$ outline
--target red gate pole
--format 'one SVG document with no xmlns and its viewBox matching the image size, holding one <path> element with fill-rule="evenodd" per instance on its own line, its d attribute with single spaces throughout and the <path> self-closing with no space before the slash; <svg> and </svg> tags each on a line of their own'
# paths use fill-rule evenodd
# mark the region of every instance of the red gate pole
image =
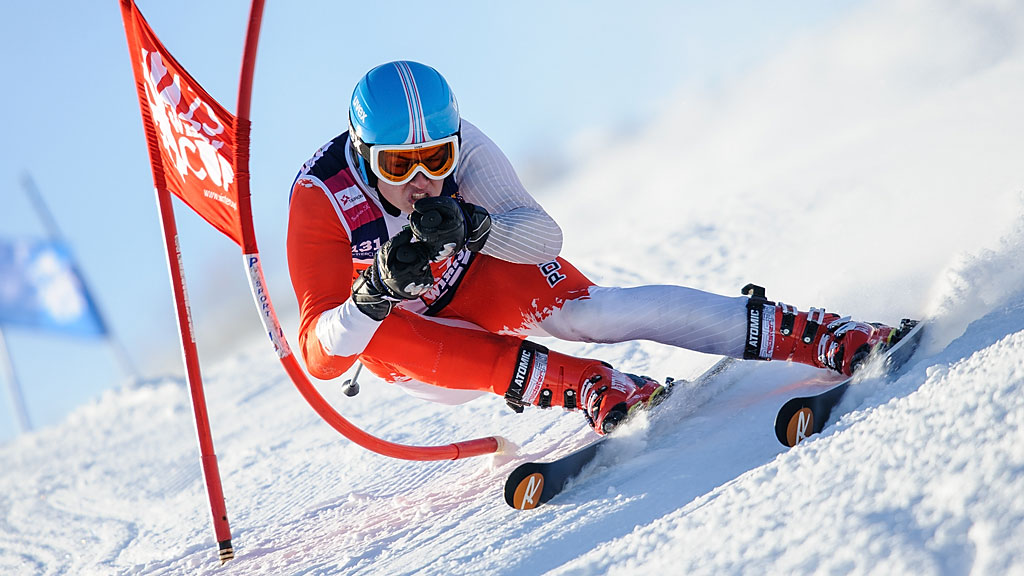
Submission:
<svg viewBox="0 0 1024 576">
<path fill-rule="evenodd" d="M 238 202 L 242 231 L 243 260 L 250 282 L 250 287 L 266 331 L 284 368 L 299 391 L 319 416 L 345 437 L 363 447 L 386 456 L 411 460 L 451 460 L 479 456 L 502 451 L 508 446 L 502 437 L 488 437 L 438 446 L 407 446 L 386 441 L 365 432 L 338 414 L 319 393 L 306 376 L 291 351 L 272 305 L 263 273 L 252 220 L 249 163 L 250 139 L 250 109 L 253 74 L 264 0 L 252 0 L 240 76 L 237 105 L 235 173 L 238 190 Z"/>
<path fill-rule="evenodd" d="M 163 169 L 159 137 L 148 104 L 145 86 L 136 80 L 137 89 L 147 143 L 168 264 L 188 385 L 192 402 L 200 451 L 202 468 L 210 505 L 215 535 L 219 549 L 218 555 L 222 564 L 234 557 L 222 486 L 211 433 L 191 316 L 187 298 L 187 290 L 182 271 L 180 247 L 170 194 Z M 136 33 L 132 11 L 136 9 L 133 0 L 120 0 L 122 14 L 129 39 L 129 50 L 134 72 L 140 70 L 141 57 L 133 48 L 131 39 Z"/>
<path fill-rule="evenodd" d="M 201 457 L 201 463 L 208 494 L 215 534 L 218 544 L 218 555 L 222 565 L 234 557 L 230 529 L 216 455 L 214 449 L 206 403 L 185 280 L 182 272 L 181 253 L 170 194 L 165 188 L 159 188 L 156 192 L 174 298 L 180 338 L 192 404 Z"/>
</svg>

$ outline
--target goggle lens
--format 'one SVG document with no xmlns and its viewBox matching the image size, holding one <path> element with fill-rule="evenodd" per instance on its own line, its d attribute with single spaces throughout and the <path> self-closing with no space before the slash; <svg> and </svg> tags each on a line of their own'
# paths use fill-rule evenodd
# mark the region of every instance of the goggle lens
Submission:
<svg viewBox="0 0 1024 576">
<path fill-rule="evenodd" d="M 394 184 L 402 184 L 412 179 L 417 171 L 422 171 L 430 178 L 437 180 L 447 177 L 454 170 L 458 156 L 458 148 L 457 137 L 450 137 L 436 143 L 421 147 L 401 146 L 392 147 L 376 146 L 372 147 L 373 159 L 371 166 L 378 177 Z"/>
</svg>

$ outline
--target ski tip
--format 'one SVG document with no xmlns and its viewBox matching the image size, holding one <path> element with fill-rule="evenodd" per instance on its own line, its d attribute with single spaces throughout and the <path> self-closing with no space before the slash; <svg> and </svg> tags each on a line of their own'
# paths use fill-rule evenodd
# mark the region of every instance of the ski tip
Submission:
<svg viewBox="0 0 1024 576">
<path fill-rule="evenodd" d="M 787 447 L 794 447 L 809 436 L 814 433 L 814 412 L 808 407 L 803 407 L 792 414 L 786 427 L 785 438 L 780 438 Z"/>
<path fill-rule="evenodd" d="M 511 495 L 511 499 L 508 503 L 514 508 L 520 510 L 525 510 L 532 509 L 538 506 L 541 502 L 540 498 L 543 491 L 545 479 L 543 474 L 536 472 L 526 476 L 519 481 Z"/>
</svg>

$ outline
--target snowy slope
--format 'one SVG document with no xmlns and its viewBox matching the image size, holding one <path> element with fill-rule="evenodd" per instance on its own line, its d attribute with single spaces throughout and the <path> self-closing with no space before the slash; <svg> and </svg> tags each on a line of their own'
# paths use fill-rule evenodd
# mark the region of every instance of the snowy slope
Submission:
<svg viewBox="0 0 1024 576">
<path fill-rule="evenodd" d="M 537 194 L 566 231 L 565 256 L 603 284 L 676 283 L 733 294 L 748 280 L 765 285 L 769 297 L 892 323 L 904 316 L 928 317 L 933 322 L 922 349 L 898 380 L 865 379 L 852 389 L 838 421 L 820 436 L 788 452 L 773 439 L 773 413 L 815 371 L 779 363 L 750 363 L 701 389 L 683 388 L 655 414 L 625 428 L 572 490 L 542 509 L 518 513 L 504 505 L 500 485 L 518 461 L 509 457 L 435 463 L 396 462 L 367 452 L 339 437 L 306 406 L 259 335 L 224 362 L 204 364 L 207 398 L 238 558 L 218 567 L 186 386 L 177 378 L 143 382 L 108 393 L 59 424 L 0 446 L 0 574 L 536 574 L 831 573 L 1024 574 L 1024 192 L 1022 10 L 1001 3 L 941 4 L 902 1 L 870 6 L 836 29 L 806 39 L 721 95 L 683 94 L 640 135 L 581 161 L 572 176 Z M 336 382 L 319 386 L 341 413 L 380 436 L 399 442 L 435 444 L 499 433 L 520 445 L 520 457 L 563 454 L 587 440 L 581 416 L 537 409 L 516 416 L 495 396 L 452 408 L 424 403 L 364 375 L 361 395 L 347 399 Z M 544 341 L 555 349 L 603 358 L 617 366 L 658 376 L 693 377 L 717 359 L 653 344 L 585 345 Z M 278 306 L 291 296 L 289 286 L 272 286 Z"/>
</svg>

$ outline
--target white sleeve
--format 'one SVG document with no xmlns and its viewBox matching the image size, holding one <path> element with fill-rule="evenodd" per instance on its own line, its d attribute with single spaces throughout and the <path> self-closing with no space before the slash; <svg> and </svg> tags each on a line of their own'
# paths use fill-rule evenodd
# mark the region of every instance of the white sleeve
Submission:
<svg viewBox="0 0 1024 576">
<path fill-rule="evenodd" d="M 538 264 L 554 260 L 561 250 L 562 234 L 560 227 L 524 188 L 511 164 L 496 144 L 473 125 L 463 119 L 461 157 L 456 176 L 461 196 L 468 202 L 484 207 L 490 213 L 492 222 L 491 231 L 481 253 L 515 263 Z"/>
<path fill-rule="evenodd" d="M 350 298 L 342 304 L 321 314 L 316 324 L 315 333 L 320 343 L 328 355 L 345 357 L 354 356 L 363 352 L 382 322 L 374 320 L 360 311 L 353 300 Z"/>
</svg>

